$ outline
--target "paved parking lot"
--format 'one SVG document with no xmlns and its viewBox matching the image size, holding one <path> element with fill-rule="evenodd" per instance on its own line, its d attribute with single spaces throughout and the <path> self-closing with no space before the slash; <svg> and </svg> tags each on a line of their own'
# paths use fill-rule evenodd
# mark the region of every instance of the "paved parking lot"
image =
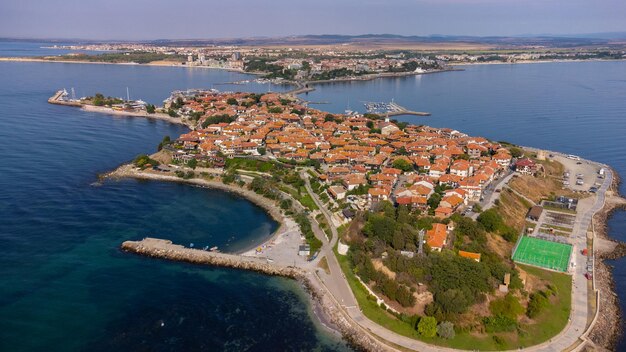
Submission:
<svg viewBox="0 0 626 352">
<path fill-rule="evenodd" d="M 601 185 L 603 180 L 598 178 L 598 172 L 601 168 L 596 165 L 591 164 L 584 160 L 579 161 L 570 159 L 566 157 L 557 154 L 553 156 L 553 159 L 563 164 L 565 171 L 569 172 L 569 176 L 568 180 L 569 184 L 567 187 L 575 191 L 588 191 L 590 187 L 597 183 Z M 583 185 L 576 185 L 577 175 L 582 175 Z"/>
</svg>

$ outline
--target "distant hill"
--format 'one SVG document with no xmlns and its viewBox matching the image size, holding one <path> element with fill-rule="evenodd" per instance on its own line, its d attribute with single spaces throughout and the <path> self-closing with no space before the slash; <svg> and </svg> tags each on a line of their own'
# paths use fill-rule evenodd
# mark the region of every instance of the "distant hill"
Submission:
<svg viewBox="0 0 626 352">
<path fill-rule="evenodd" d="M 248 46 L 291 45 L 320 45 L 363 44 L 384 44 L 455 43 L 470 43 L 509 47 L 524 46 L 568 47 L 583 46 L 594 46 L 608 44 L 620 39 L 626 40 L 626 33 L 613 33 L 613 34 L 577 36 L 546 36 L 510 37 L 491 36 L 487 37 L 465 36 L 436 35 L 426 36 L 408 36 L 388 34 L 339 35 L 335 34 L 317 35 L 307 35 L 276 37 L 223 38 L 217 39 L 163 40 L 155 40 L 149 42 L 161 45 L 244 45 Z"/>
<path fill-rule="evenodd" d="M 316 35 L 302 35 L 271 37 L 219 38 L 207 39 L 162 39 L 142 41 L 132 41 L 116 40 L 112 41 L 76 39 L 34 39 L 12 38 L 0 38 L 0 41 L 10 40 L 47 42 L 84 43 L 101 43 L 106 42 L 125 43 L 144 43 L 169 46 L 235 45 L 246 46 L 268 46 L 345 45 L 350 44 L 357 45 L 378 44 L 382 45 L 441 44 L 467 43 L 495 47 L 527 47 L 531 46 L 554 47 L 579 47 L 618 44 L 626 44 L 626 32 L 612 32 L 571 35 L 549 35 L 493 36 L 434 35 L 424 36 L 410 36 L 391 34 L 373 34 L 351 35 L 332 34 Z"/>
</svg>

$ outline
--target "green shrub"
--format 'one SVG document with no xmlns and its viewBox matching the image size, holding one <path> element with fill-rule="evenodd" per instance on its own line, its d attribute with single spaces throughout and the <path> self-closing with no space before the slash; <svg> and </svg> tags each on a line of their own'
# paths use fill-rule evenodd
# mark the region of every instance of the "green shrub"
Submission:
<svg viewBox="0 0 626 352">
<path fill-rule="evenodd" d="M 496 315 L 498 316 L 487 317 L 482 320 L 485 326 L 486 331 L 489 333 L 505 332 L 509 332 L 514 331 L 517 327 L 517 321 L 508 317 L 501 315 Z"/>
<path fill-rule="evenodd" d="M 455 332 L 454 328 L 453 323 L 446 321 L 444 321 L 437 326 L 437 335 L 442 338 L 447 339 L 453 339 L 455 336 Z"/>
<path fill-rule="evenodd" d="M 428 338 L 434 337 L 437 333 L 437 322 L 435 318 L 433 317 L 425 316 L 427 317 L 422 317 L 419 322 L 417 328 L 418 333 L 421 335 L 425 337 L 430 337 Z"/>
</svg>

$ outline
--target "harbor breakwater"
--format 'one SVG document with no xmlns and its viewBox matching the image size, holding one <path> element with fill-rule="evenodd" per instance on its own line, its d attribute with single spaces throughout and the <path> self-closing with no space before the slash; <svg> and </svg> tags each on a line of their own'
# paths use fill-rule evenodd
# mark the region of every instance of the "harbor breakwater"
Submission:
<svg viewBox="0 0 626 352">
<path fill-rule="evenodd" d="M 126 241 L 122 243 L 121 250 L 148 257 L 203 265 L 207 265 L 253 271 L 267 275 L 280 276 L 296 280 L 301 283 L 311 296 L 315 311 L 323 315 L 320 319 L 331 324 L 333 329 L 337 332 L 357 350 L 370 351 L 392 351 L 393 349 L 378 340 L 352 320 L 347 313 L 324 287 L 317 277 L 314 271 L 296 267 L 279 265 L 269 262 L 265 259 L 194 249 L 174 244 L 169 240 L 154 238 L 145 238 L 140 241 Z"/>
</svg>

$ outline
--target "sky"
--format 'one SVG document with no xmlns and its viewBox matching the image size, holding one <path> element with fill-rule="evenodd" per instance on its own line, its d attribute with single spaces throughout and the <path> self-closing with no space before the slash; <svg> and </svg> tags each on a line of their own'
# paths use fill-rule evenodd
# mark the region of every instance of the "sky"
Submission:
<svg viewBox="0 0 626 352">
<path fill-rule="evenodd" d="M 227 38 L 316 34 L 369 34 L 501 36 L 546 34 L 563 35 L 609 32 L 626 32 L 626 0 L 220 0 L 25 0 L 0 0 L 0 37 L 120 40 Z"/>
</svg>

